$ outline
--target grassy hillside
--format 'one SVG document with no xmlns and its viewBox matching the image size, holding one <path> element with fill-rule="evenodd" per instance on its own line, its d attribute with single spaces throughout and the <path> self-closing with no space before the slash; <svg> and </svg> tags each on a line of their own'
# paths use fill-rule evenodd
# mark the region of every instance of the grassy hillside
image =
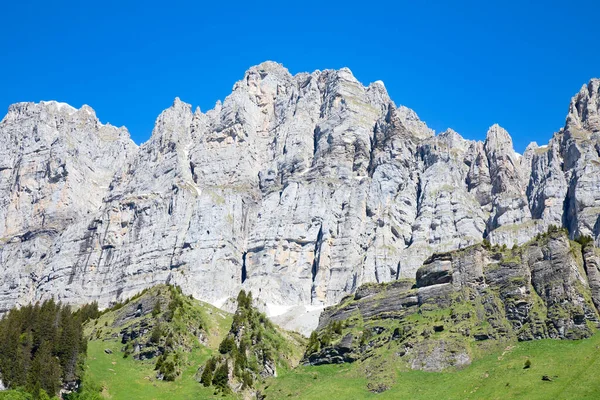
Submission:
<svg viewBox="0 0 600 400">
<path fill-rule="evenodd" d="M 600 399 L 600 380 L 596 371 L 600 368 L 600 332 L 588 339 L 574 341 L 549 339 L 526 342 L 499 343 L 486 349 L 481 348 L 470 366 L 445 372 L 428 372 L 408 370 L 391 348 L 382 347 L 366 360 L 338 365 L 304 366 L 291 369 L 285 365 L 279 365 L 276 377 L 257 380 L 254 387 L 267 399 L 324 399 L 429 399 L 433 398 L 456 399 Z M 234 394 L 221 392 L 213 386 L 205 387 L 200 383 L 198 369 L 214 356 L 225 357 L 219 351 L 219 343 L 237 331 L 231 315 L 204 303 L 189 298 L 172 289 L 163 286 L 151 289 L 132 301 L 104 314 L 86 325 L 85 334 L 90 338 L 85 369 L 84 387 L 91 389 L 92 396 L 79 398 L 80 400 L 101 399 L 186 399 L 237 398 Z M 123 332 L 132 332 L 142 326 L 146 327 L 146 333 L 136 339 L 149 349 L 168 347 L 164 337 L 155 345 L 146 342 L 158 321 L 162 326 L 163 336 L 169 331 L 180 348 L 180 372 L 172 382 L 157 379 L 156 356 L 149 359 L 139 359 L 143 351 L 133 352 L 125 358 L 123 350 L 132 346 L 122 343 Z M 136 312 L 141 302 L 145 311 L 159 300 L 160 310 Z M 170 305 L 175 297 L 179 305 L 174 313 L 169 316 Z M 280 346 L 299 345 L 297 339 L 284 335 L 290 342 Z M 388 390 L 375 394 L 383 382 Z M 530 368 L 524 368 L 528 359 L 531 364 Z M 241 330 L 251 335 L 247 327 Z M 235 356 L 229 363 L 235 366 Z M 541 380 L 546 375 L 550 380 Z M 247 397 L 251 392 L 243 391 Z M 304 349 L 297 348 L 298 354 Z"/>
<path fill-rule="evenodd" d="M 333 398 L 338 399 L 430 399 L 434 398 L 459 399 L 600 399 L 600 378 L 597 373 L 600 368 L 600 333 L 590 338 L 576 341 L 564 341 L 548 339 L 528 342 L 520 342 L 501 351 L 487 355 L 463 370 L 438 373 L 418 371 L 387 371 L 365 370 L 364 365 L 359 363 L 349 364 L 300 367 L 268 381 L 264 392 L 268 399 L 296 398 L 307 399 Z M 392 373 L 395 381 L 388 391 L 378 394 L 370 392 L 367 388 L 370 374 L 383 374 Z M 532 363 L 530 368 L 524 368 L 527 359 Z M 542 376 L 548 376 L 552 381 L 543 381 Z"/>
<path fill-rule="evenodd" d="M 85 331 L 89 338 L 84 384 L 100 390 L 101 398 L 120 399 L 183 399 L 212 398 L 214 390 L 205 388 L 197 382 L 196 374 L 198 369 L 217 349 L 220 342 L 229 330 L 232 322 L 232 315 L 210 305 L 182 295 L 176 288 L 160 285 L 145 292 L 136 298 L 105 313 L 96 320 L 88 322 Z M 178 374 L 171 383 L 157 378 L 156 364 L 161 355 L 148 358 L 138 356 L 161 348 L 166 360 L 178 359 Z M 136 338 L 123 343 L 123 332 L 131 336 L 139 334 Z M 153 340 L 156 330 L 161 332 L 160 338 Z M 134 348 L 137 344 L 143 349 L 136 353 Z"/>
<path fill-rule="evenodd" d="M 190 352 L 185 366 L 180 377 L 172 382 L 168 382 L 156 379 L 155 360 L 138 361 L 130 357 L 124 359 L 120 351 L 122 344 L 117 341 L 107 341 L 95 340 L 90 342 L 88 347 L 87 374 L 86 379 L 100 386 L 102 398 L 118 400 L 151 399 L 199 399 L 222 398 L 221 395 L 213 396 L 214 390 L 205 388 L 194 379 L 199 366 L 210 357 L 211 349 L 196 348 Z M 105 354 L 105 349 L 113 350 L 113 354 Z"/>
</svg>

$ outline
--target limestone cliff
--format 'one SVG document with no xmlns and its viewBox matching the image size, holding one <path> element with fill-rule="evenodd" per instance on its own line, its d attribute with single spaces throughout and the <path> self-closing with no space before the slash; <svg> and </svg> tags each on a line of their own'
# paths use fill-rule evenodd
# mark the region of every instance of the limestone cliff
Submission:
<svg viewBox="0 0 600 400">
<path fill-rule="evenodd" d="M 242 288 L 251 291 L 277 323 L 306 332 L 315 325 L 321 308 L 335 303 L 367 282 L 385 282 L 414 277 L 419 266 L 434 253 L 464 248 L 488 238 L 493 244 L 522 244 L 552 224 L 567 227 L 572 238 L 590 234 L 598 245 L 600 230 L 600 128 L 598 121 L 600 81 L 593 80 L 573 98 L 565 126 L 545 147 L 530 146 L 522 158 L 514 152 L 509 134 L 496 124 L 490 128 L 485 142 L 469 141 L 450 129 L 436 136 L 409 108 L 394 105 L 381 81 L 364 87 L 347 68 L 292 75 L 282 66 L 269 61 L 249 69 L 224 101 L 205 113 L 177 100 L 158 117 L 150 140 L 137 148 L 124 129 L 101 124 L 87 105 L 79 110 L 55 102 L 13 104 L 0 126 L 0 310 L 49 296 L 77 304 L 97 299 L 103 307 L 154 284 L 168 282 L 180 285 L 186 293 L 221 307 Z"/>
</svg>

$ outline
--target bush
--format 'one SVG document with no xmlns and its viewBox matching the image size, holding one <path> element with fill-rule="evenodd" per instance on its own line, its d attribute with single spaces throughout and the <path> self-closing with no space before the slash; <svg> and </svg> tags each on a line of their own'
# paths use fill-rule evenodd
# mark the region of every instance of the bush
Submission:
<svg viewBox="0 0 600 400">
<path fill-rule="evenodd" d="M 363 346 L 367 344 L 370 340 L 372 336 L 372 333 L 370 329 L 366 328 L 364 328 L 363 333 L 360 340 L 360 346 Z"/>
<path fill-rule="evenodd" d="M 587 235 L 579 235 L 575 240 L 583 247 L 585 247 L 589 245 L 594 245 L 594 240 L 591 236 Z"/>
<path fill-rule="evenodd" d="M 152 312 L 152 316 L 154 317 L 158 316 L 161 312 L 161 309 L 160 302 L 157 300 L 153 308 Z"/>
<path fill-rule="evenodd" d="M 200 382 L 206 387 L 210 386 L 212 382 L 213 378 L 213 373 L 215 369 L 217 363 L 215 358 L 213 357 L 212 357 L 206 362 L 204 370 L 201 376 Z"/>
<path fill-rule="evenodd" d="M 177 372 L 173 361 L 168 360 L 163 362 L 161 367 L 159 371 L 163 376 L 163 380 L 166 381 L 174 381 L 177 376 Z"/>
<path fill-rule="evenodd" d="M 253 385 L 253 379 L 252 374 L 248 371 L 247 371 L 243 373 L 242 383 L 243 381 L 243 389 L 252 387 Z"/>
<path fill-rule="evenodd" d="M 308 341 L 306 353 L 309 354 L 315 353 L 315 352 L 319 351 L 320 347 L 320 344 L 317 333 L 316 331 L 313 331 L 310 336 Z"/>
<path fill-rule="evenodd" d="M 228 387 L 228 362 L 226 361 L 220 365 L 216 371 L 213 378 L 212 383 L 216 387 L 223 390 Z"/>
<path fill-rule="evenodd" d="M 527 359 L 524 364 L 524 369 L 529 369 L 531 366 L 531 361 L 528 359 Z"/>
<path fill-rule="evenodd" d="M 219 352 L 222 354 L 226 354 L 231 352 L 236 346 L 235 341 L 232 335 L 228 334 L 223 340 L 220 344 L 219 347 Z"/>
<path fill-rule="evenodd" d="M 157 325 L 155 325 L 151 333 L 150 342 L 156 344 L 158 344 L 163 334 L 161 327 L 158 323 Z"/>
<path fill-rule="evenodd" d="M 342 334 L 343 326 L 343 325 L 342 321 L 334 321 L 332 324 L 332 330 L 335 334 L 340 335 Z"/>
</svg>

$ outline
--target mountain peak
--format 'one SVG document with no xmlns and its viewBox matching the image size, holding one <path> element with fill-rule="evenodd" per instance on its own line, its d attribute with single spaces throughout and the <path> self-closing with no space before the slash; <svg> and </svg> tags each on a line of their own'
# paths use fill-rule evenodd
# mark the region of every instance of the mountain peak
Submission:
<svg viewBox="0 0 600 400">
<path fill-rule="evenodd" d="M 570 105 L 566 123 L 566 128 L 584 129 L 592 132 L 596 132 L 600 131 L 600 79 L 593 78 L 587 84 L 582 86 L 581 90 L 572 98 Z"/>
</svg>

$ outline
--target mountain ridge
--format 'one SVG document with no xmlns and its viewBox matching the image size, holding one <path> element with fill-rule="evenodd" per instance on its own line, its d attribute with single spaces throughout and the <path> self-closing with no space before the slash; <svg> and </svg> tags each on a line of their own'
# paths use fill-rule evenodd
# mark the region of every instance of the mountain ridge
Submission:
<svg viewBox="0 0 600 400">
<path fill-rule="evenodd" d="M 150 140 L 137 147 L 125 129 L 101 124 L 87 105 L 76 111 L 56 103 L 12 105 L 0 125 L 0 194 L 0 261 L 4 267 L 0 296 L 0 310 L 50 296 L 75 304 L 98 300 L 103 307 L 154 284 L 168 282 L 180 285 L 185 293 L 222 306 L 242 288 L 253 291 L 266 310 L 286 310 L 279 323 L 306 332 L 315 326 L 321 307 L 335 303 L 365 282 L 383 282 L 412 276 L 430 254 L 461 248 L 487 239 L 496 244 L 521 244 L 553 225 L 566 226 L 571 236 L 591 235 L 598 244 L 600 189 L 596 176 L 599 162 L 598 80 L 592 80 L 572 99 L 564 128 L 555 134 L 546 147 L 531 144 L 522 156 L 514 151 L 510 135 L 497 124 L 491 126 L 485 141 L 466 140 L 450 129 L 436 136 L 411 109 L 393 104 L 381 82 L 364 87 L 347 69 L 318 71 L 292 75 L 282 66 L 270 61 L 249 69 L 224 101 L 205 114 L 178 99 L 158 117 Z"/>
</svg>

